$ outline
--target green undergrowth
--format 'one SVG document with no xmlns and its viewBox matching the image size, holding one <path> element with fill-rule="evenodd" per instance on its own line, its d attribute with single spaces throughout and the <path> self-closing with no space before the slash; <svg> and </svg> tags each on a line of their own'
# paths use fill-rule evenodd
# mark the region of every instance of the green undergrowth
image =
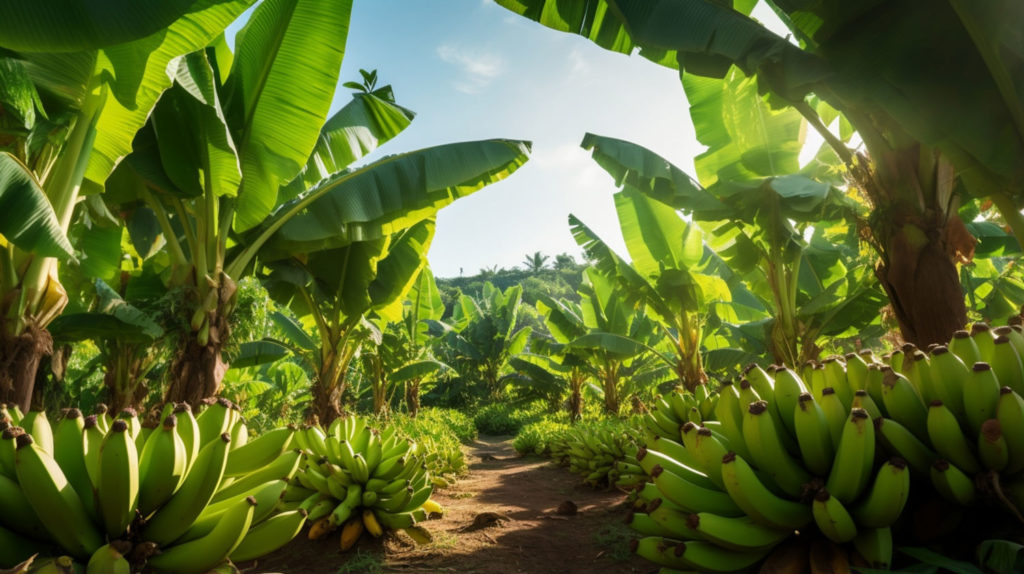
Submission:
<svg viewBox="0 0 1024 574">
<path fill-rule="evenodd" d="M 525 405 L 513 405 L 501 402 L 493 403 L 479 409 L 473 419 L 478 433 L 486 435 L 513 435 L 518 433 L 523 426 L 543 419 L 547 410 L 547 406 L 544 402 L 538 401 Z"/>
<path fill-rule="evenodd" d="M 463 443 L 472 441 L 475 437 L 476 431 L 471 419 L 461 412 L 449 409 L 428 408 L 421 410 L 415 418 L 402 413 L 392 413 L 384 424 L 394 425 L 406 436 L 416 442 L 418 451 L 426 456 L 426 467 L 438 481 L 439 487 L 449 483 L 455 478 L 467 472 L 467 465 L 462 448 Z"/>
</svg>

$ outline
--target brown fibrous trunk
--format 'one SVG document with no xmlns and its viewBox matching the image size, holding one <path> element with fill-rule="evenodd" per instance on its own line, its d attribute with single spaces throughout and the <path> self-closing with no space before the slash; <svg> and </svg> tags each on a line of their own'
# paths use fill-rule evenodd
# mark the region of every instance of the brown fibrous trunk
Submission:
<svg viewBox="0 0 1024 574">
<path fill-rule="evenodd" d="M 419 382 L 411 382 L 406 385 L 405 392 L 406 396 L 405 398 L 409 415 L 414 418 L 417 416 L 420 405 Z"/>
<path fill-rule="evenodd" d="M 888 296 L 904 340 L 924 349 L 930 344 L 947 344 L 954 332 L 963 328 L 967 321 L 966 306 L 958 272 L 954 261 L 949 254 L 949 248 L 945 243 L 941 229 L 933 225 L 926 231 L 928 240 L 923 246 L 910 241 L 904 233 L 897 232 L 890 236 L 886 249 L 886 261 L 879 263 L 875 269 L 876 275 Z M 962 226 L 961 220 L 957 219 L 952 224 Z"/>
<path fill-rule="evenodd" d="M 313 385 L 311 390 L 312 398 L 310 418 L 316 417 L 323 426 L 325 428 L 331 424 L 334 420 L 343 416 L 340 404 L 341 389 L 341 385 L 331 385 L 319 378 Z"/>
<path fill-rule="evenodd" d="M 41 359 L 53 351 L 52 339 L 48 331 L 30 324 L 20 335 L 12 336 L 3 333 L 2 326 L 0 326 L 0 402 L 15 404 L 26 413 L 31 406 L 37 372 Z"/>
<path fill-rule="evenodd" d="M 221 355 L 221 341 L 213 337 L 211 327 L 211 335 L 207 345 L 200 345 L 194 336 L 188 336 L 175 355 L 170 368 L 170 383 L 164 398 L 164 402 L 186 402 L 191 405 L 198 405 L 203 399 L 215 396 L 219 392 L 222 381 L 228 367 Z"/>
</svg>

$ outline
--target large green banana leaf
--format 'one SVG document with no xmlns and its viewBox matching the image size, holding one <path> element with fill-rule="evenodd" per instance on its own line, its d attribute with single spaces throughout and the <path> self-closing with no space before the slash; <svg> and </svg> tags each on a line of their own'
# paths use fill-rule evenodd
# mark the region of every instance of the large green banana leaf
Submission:
<svg viewBox="0 0 1024 574">
<path fill-rule="evenodd" d="M 1024 27 L 1024 5 L 1015 0 L 928 2 L 905 0 L 860 3 L 837 0 L 809 3 L 802 0 L 775 1 L 776 11 L 798 39 L 799 47 L 776 35 L 748 17 L 749 1 L 740 6 L 706 0 L 497 0 L 500 5 L 551 28 L 584 36 L 606 49 L 627 54 L 640 47 L 640 54 L 659 64 L 704 76 L 723 77 L 733 64 L 750 76 L 757 74 L 759 86 L 795 104 L 813 91 L 843 113 L 892 119 L 916 140 L 938 148 L 953 159 L 974 194 L 1005 193 L 1019 194 L 1024 176 L 1024 59 L 1018 32 Z M 875 129 L 863 120 L 857 127 Z"/>
<path fill-rule="evenodd" d="M 0 151 L 0 234 L 3 238 L 24 250 L 43 256 L 74 259 L 74 251 L 55 215 L 53 208 L 35 178 L 21 162 L 10 153 Z M 7 271 L 12 273 L 16 271 L 12 269 Z"/>
<path fill-rule="evenodd" d="M 239 197 L 234 225 L 236 231 L 245 231 L 259 224 L 276 207 L 278 190 L 300 173 L 313 151 L 325 122 L 336 86 L 344 53 L 352 4 L 351 0 L 263 0 L 236 38 L 236 47 L 230 74 L 226 77 L 224 108 L 238 148 L 244 188 Z"/>
<path fill-rule="evenodd" d="M 285 199 L 292 199 L 300 193 L 354 163 L 401 132 L 410 125 L 415 114 L 410 110 L 370 93 L 355 93 L 351 101 L 329 119 L 321 130 L 315 146 L 300 174 L 281 192 Z"/>
<path fill-rule="evenodd" d="M 96 49 L 137 40 L 158 32 L 194 8 L 195 0 L 159 0 L 155 1 L 121 0 L 84 1 L 80 0 L 6 0 L 3 5 L 3 16 L 0 20 L 0 47 L 23 52 L 70 52 Z"/>
<path fill-rule="evenodd" d="M 354 241 L 366 241 L 391 234 L 424 218 L 456 200 L 510 175 L 526 162 L 530 148 L 529 142 L 509 140 L 484 140 L 443 145 L 389 157 L 360 168 L 333 176 L 294 200 L 281 206 L 258 232 L 263 236 L 272 234 L 259 252 L 264 261 L 272 261 L 300 253 L 306 253 L 343 246 Z"/>
<path fill-rule="evenodd" d="M 402 319 L 404 301 L 415 285 L 427 262 L 427 254 L 434 236 L 436 225 L 433 217 L 421 221 L 399 233 L 393 238 L 386 257 L 377 264 L 376 276 L 367 289 L 376 312 L 384 320 L 396 322 Z"/>
<path fill-rule="evenodd" d="M 106 47 L 99 54 L 95 74 L 109 86 L 109 94 L 100 113 L 96 126 L 96 136 L 85 177 L 92 183 L 87 191 L 98 191 L 118 162 L 132 151 L 132 140 L 135 134 L 145 123 L 159 97 L 172 84 L 172 77 L 167 74 L 173 59 L 202 48 L 212 41 L 251 4 L 253 0 L 200 0 L 191 7 L 190 11 L 162 31 L 132 42 Z"/>
</svg>

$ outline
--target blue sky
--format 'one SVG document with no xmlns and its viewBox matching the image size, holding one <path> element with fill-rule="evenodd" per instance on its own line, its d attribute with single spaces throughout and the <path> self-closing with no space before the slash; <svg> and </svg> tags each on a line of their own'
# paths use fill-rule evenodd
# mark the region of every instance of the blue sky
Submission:
<svg viewBox="0 0 1024 574">
<path fill-rule="evenodd" d="M 356 0 L 340 79 L 359 80 L 358 69 L 377 69 L 380 81 L 392 84 L 397 102 L 418 113 L 408 130 L 378 150 L 377 154 L 392 154 L 451 142 L 500 137 L 533 141 L 532 159 L 513 176 L 442 209 L 429 259 L 437 277 L 473 275 L 485 266 L 514 267 L 535 250 L 550 256 L 566 251 L 579 258 L 580 252 L 568 230 L 567 215 L 573 213 L 601 235 L 613 248 L 625 255 L 612 200 L 613 182 L 578 145 L 586 132 L 626 139 L 650 148 L 692 174 L 692 158 L 703 150 L 694 136 L 678 74 L 639 58 L 610 53 L 577 36 L 555 32 L 504 10 L 489 0 Z M 349 90 L 339 87 L 332 110 L 349 100 Z"/>
</svg>

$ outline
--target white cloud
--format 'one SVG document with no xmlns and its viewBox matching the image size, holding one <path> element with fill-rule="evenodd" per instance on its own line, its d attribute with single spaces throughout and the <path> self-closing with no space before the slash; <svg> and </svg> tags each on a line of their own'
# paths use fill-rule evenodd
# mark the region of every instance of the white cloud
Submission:
<svg viewBox="0 0 1024 574">
<path fill-rule="evenodd" d="M 480 93 L 496 78 L 502 74 L 504 66 L 503 61 L 495 55 L 466 49 L 462 47 L 445 44 L 437 47 L 437 52 L 442 61 L 457 66 L 460 71 L 460 75 L 453 83 L 454 88 L 462 93 L 473 94 Z"/>
</svg>

